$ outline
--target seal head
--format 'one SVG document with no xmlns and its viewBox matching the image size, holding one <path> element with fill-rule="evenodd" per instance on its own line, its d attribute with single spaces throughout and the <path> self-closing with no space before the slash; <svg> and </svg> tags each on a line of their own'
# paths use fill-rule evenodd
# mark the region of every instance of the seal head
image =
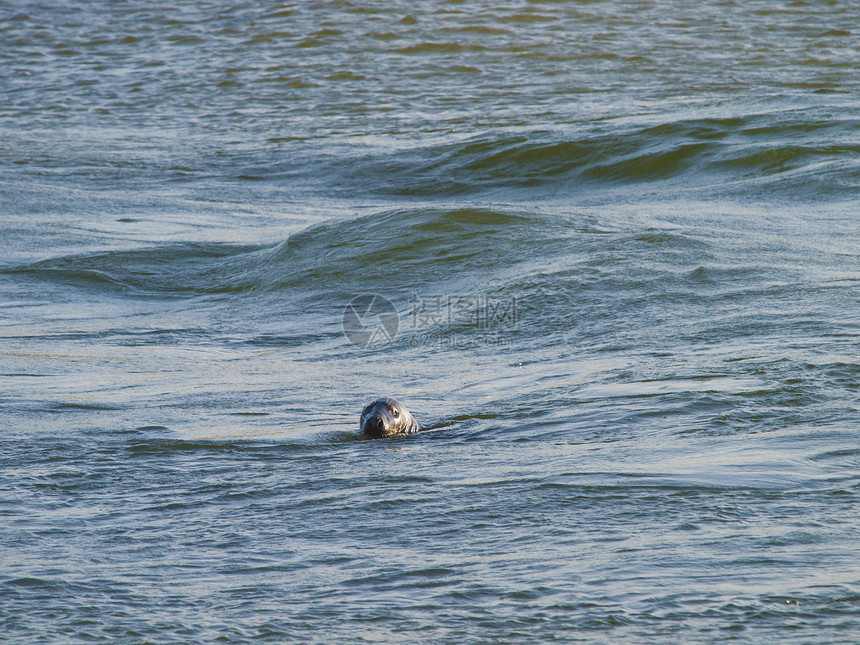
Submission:
<svg viewBox="0 0 860 645">
<path fill-rule="evenodd" d="M 406 408 L 394 398 L 380 398 L 366 406 L 361 412 L 360 427 L 362 433 L 373 438 L 377 438 L 408 434 L 418 432 L 421 428 Z"/>
</svg>

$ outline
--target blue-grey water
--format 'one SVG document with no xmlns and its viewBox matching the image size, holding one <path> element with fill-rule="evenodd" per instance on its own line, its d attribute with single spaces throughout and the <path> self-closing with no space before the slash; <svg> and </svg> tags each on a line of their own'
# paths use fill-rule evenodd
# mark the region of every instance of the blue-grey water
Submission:
<svg viewBox="0 0 860 645">
<path fill-rule="evenodd" d="M 325 2 L 12 0 L 0 5 L 0 640 L 14 643 L 365 642 L 480 643 L 859 643 L 860 630 L 860 5 L 851 1 L 730 0 Z M 432 431 L 378 441 L 358 437 L 358 412 L 378 396 L 396 396 Z"/>
</svg>

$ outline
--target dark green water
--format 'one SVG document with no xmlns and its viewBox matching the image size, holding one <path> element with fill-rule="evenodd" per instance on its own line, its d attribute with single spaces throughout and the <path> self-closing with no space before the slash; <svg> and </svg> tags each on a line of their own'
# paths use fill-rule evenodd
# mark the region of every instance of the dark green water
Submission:
<svg viewBox="0 0 860 645">
<path fill-rule="evenodd" d="M 860 96 L 860 8 L 853 2 L 359 2 L 250 3 L 20 2 L 0 4 L 0 592 L 0 640 L 17 643 L 360 642 L 493 643 L 857 643 L 860 638 Z M 385 394 L 399 398 L 432 432 L 373 441 L 356 437 L 361 407 Z"/>
</svg>

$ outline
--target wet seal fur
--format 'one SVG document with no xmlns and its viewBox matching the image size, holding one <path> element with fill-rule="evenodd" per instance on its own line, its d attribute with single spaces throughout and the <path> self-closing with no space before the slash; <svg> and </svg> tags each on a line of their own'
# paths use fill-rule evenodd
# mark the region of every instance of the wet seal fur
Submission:
<svg viewBox="0 0 860 645">
<path fill-rule="evenodd" d="M 380 398 L 366 406 L 362 411 L 360 421 L 360 427 L 362 434 L 372 438 L 378 438 L 410 434 L 415 433 L 423 429 L 404 406 L 393 398 Z"/>
</svg>

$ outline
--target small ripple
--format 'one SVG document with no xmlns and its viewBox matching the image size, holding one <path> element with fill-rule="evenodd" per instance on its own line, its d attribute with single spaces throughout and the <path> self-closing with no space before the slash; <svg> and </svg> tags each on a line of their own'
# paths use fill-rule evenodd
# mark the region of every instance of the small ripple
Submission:
<svg viewBox="0 0 860 645">
<path fill-rule="evenodd" d="M 459 572 L 448 568 L 425 568 L 400 571 L 389 574 L 358 577 L 345 580 L 340 584 L 347 586 L 361 586 L 382 587 L 388 589 L 395 589 L 402 587 L 430 588 L 453 583 L 449 579 L 453 576 L 457 576 Z"/>
</svg>

